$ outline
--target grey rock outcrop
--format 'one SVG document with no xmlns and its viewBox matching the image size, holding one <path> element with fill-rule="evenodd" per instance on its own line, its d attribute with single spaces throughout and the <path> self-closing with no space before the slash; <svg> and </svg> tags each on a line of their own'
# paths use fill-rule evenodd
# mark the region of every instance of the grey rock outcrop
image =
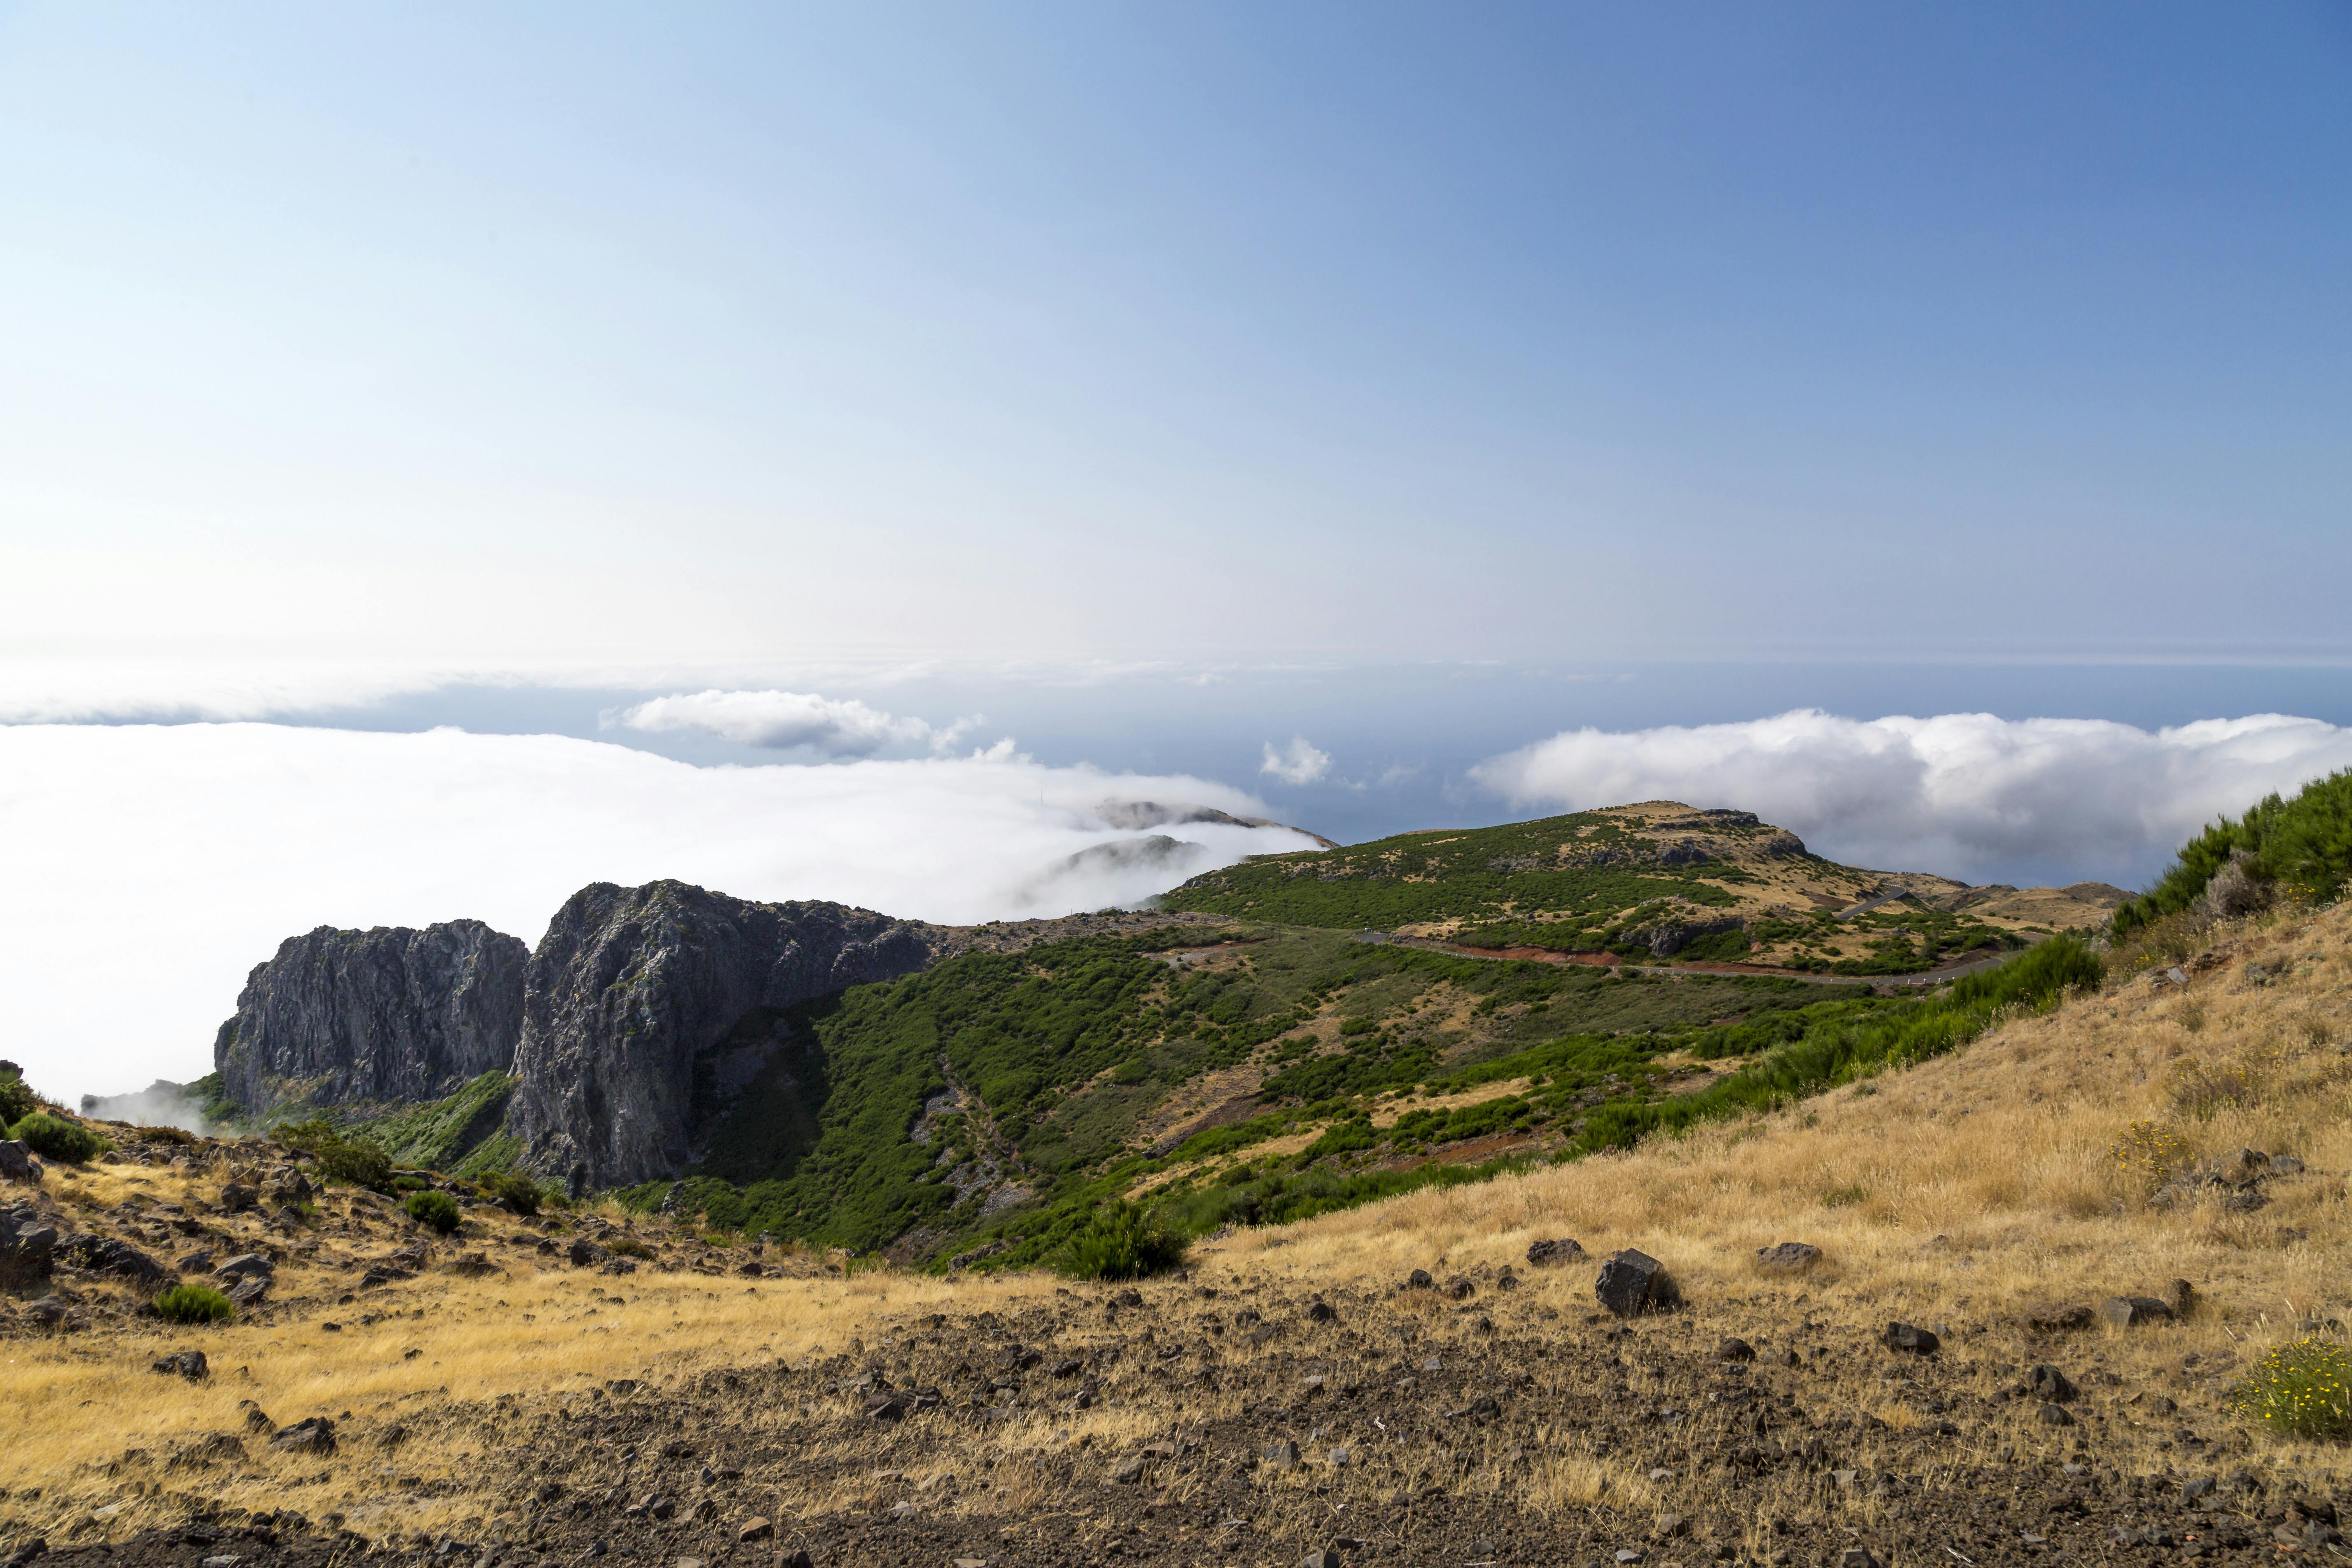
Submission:
<svg viewBox="0 0 2352 1568">
<path fill-rule="evenodd" d="M 509 1068 L 520 1032 L 528 949 L 521 941 L 464 919 L 426 927 L 343 931 L 325 926 L 283 942 L 275 957 L 251 971 L 233 1017 L 222 1025 L 214 1047 L 225 1094 L 252 1116 L 285 1103 L 350 1104 L 435 1100 L 486 1071 Z"/>
<path fill-rule="evenodd" d="M 717 1051 L 756 1008 L 784 1009 L 856 984 L 895 978 L 928 966 L 945 935 L 938 929 L 826 902 L 759 903 L 666 880 L 631 889 L 597 883 L 573 895 L 557 914 L 527 968 L 523 1029 L 511 1068 L 519 1079 L 507 1126 L 525 1144 L 525 1166 L 577 1191 L 677 1176 L 687 1164 L 697 1116 L 694 1095 L 698 1058 Z M 703 1062 L 727 1078 L 739 1068 Z"/>
</svg>

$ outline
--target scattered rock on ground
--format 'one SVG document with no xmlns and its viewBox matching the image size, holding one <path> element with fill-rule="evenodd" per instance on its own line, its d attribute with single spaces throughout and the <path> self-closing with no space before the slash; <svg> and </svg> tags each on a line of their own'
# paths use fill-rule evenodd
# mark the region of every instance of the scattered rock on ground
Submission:
<svg viewBox="0 0 2352 1568">
<path fill-rule="evenodd" d="M 1660 1261 L 1638 1250 L 1627 1249 L 1612 1254 L 1603 1264 L 1596 1282 L 1596 1297 L 1604 1308 L 1621 1318 L 1680 1305 L 1680 1293 Z"/>
</svg>

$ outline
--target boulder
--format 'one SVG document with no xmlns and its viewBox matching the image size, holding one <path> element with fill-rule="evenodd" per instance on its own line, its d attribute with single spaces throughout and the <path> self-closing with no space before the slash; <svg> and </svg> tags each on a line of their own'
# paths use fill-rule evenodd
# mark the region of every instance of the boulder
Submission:
<svg viewBox="0 0 2352 1568">
<path fill-rule="evenodd" d="M 2173 1321 L 2176 1315 L 2167 1302 L 2149 1297 L 2112 1297 L 2104 1301 L 2098 1310 L 2100 1320 L 2113 1327 L 2125 1328 Z"/>
<path fill-rule="evenodd" d="M 1527 1251 L 1526 1261 L 1530 1266 L 1564 1265 L 1582 1261 L 1587 1255 L 1579 1242 L 1571 1238 L 1543 1239 L 1531 1243 Z"/>
<path fill-rule="evenodd" d="M 2020 1316 L 2027 1329 L 2042 1332 L 2068 1331 L 2091 1327 L 2096 1317 L 2090 1306 L 2078 1303 L 2041 1303 L 2027 1308 Z"/>
<path fill-rule="evenodd" d="M 1601 1266 L 1596 1283 L 1596 1298 L 1607 1310 L 1623 1319 L 1645 1311 L 1665 1310 L 1680 1304 L 1680 1292 L 1660 1261 L 1638 1250 L 1627 1249 L 1612 1254 Z"/>
<path fill-rule="evenodd" d="M 59 1250 L 75 1264 L 90 1271 L 109 1274 L 143 1285 L 158 1284 L 170 1275 L 163 1266 L 147 1254 L 117 1238 L 85 1233 L 68 1237 Z"/>
<path fill-rule="evenodd" d="M 1880 1335 L 1882 1343 L 1891 1350 L 1905 1353 L 1933 1354 L 1940 1349 L 1940 1340 L 1936 1333 L 1928 1329 L 1891 1321 Z"/>
<path fill-rule="evenodd" d="M 0 1285 L 25 1285 L 47 1279 L 52 1276 L 59 1233 L 30 1205 L 0 1210 Z"/>
<path fill-rule="evenodd" d="M 2074 1418 L 2062 1405 L 2053 1403 L 2042 1403 L 2038 1407 L 2036 1419 L 2042 1425 L 2055 1426 L 2071 1426 L 2075 1425 Z"/>
<path fill-rule="evenodd" d="M 2077 1397 L 2078 1390 L 2061 1370 L 2053 1365 L 2037 1364 L 2029 1371 L 2025 1382 L 2026 1389 L 2036 1398 L 2052 1404 L 2065 1404 Z"/>
<path fill-rule="evenodd" d="M 1801 1242 L 1783 1242 L 1759 1249 L 1757 1256 L 1759 1266 L 1773 1270 L 1793 1272 L 1809 1268 L 1819 1262 L 1824 1255 L 1820 1247 Z"/>
<path fill-rule="evenodd" d="M 1726 1362 L 1741 1363 L 1754 1361 L 1756 1353 L 1754 1348 L 1743 1339 L 1732 1337 L 1722 1340 L 1716 1352 L 1717 1359 Z"/>
<path fill-rule="evenodd" d="M 204 1352 L 192 1350 L 173 1353 L 156 1359 L 152 1364 L 152 1370 L 159 1374 L 178 1375 L 193 1383 L 207 1377 L 209 1369 Z"/>
<path fill-rule="evenodd" d="M 19 1140 L 0 1141 L 0 1180 L 22 1183 L 38 1182 L 38 1163 L 26 1144 Z"/>
<path fill-rule="evenodd" d="M 575 1267 L 593 1267 L 604 1261 L 612 1256 L 605 1248 L 584 1237 L 572 1240 L 567 1251 L 568 1259 Z"/>
<path fill-rule="evenodd" d="M 1410 1289 L 1432 1289 L 1434 1285 L 1434 1281 L 1431 1274 L 1425 1269 L 1415 1268 L 1408 1275 L 1404 1288 Z"/>
<path fill-rule="evenodd" d="M 281 1429 L 269 1439 L 271 1447 L 284 1451 L 322 1456 L 334 1453 L 337 1446 L 334 1423 L 327 1417 L 314 1416 Z"/>
<path fill-rule="evenodd" d="M 274 1278 L 275 1265 L 270 1259 L 261 1254 L 248 1253 L 232 1258 L 223 1262 L 212 1270 L 216 1278 L 234 1281 L 257 1277 L 266 1279 Z"/>
<path fill-rule="evenodd" d="M 220 1205 L 231 1214 L 251 1211 L 258 1206 L 259 1197 L 257 1190 L 247 1184 L 232 1182 L 224 1185 L 220 1194 Z"/>
<path fill-rule="evenodd" d="M 1300 1453 L 1295 1442 L 1282 1438 L 1268 1446 L 1264 1451 L 1262 1458 L 1265 1464 L 1276 1469 L 1286 1470 L 1296 1468 L 1300 1462 Z"/>
<path fill-rule="evenodd" d="M 229 1287 L 224 1295 L 239 1309 L 248 1309 L 260 1303 L 267 1296 L 272 1283 L 271 1276 L 250 1275 L 237 1280 Z"/>
<path fill-rule="evenodd" d="M 774 1534 L 774 1525 L 765 1517 L 755 1516 L 748 1520 L 737 1529 L 737 1536 L 740 1542 L 750 1543 L 771 1540 Z M 807 1558 L 805 1552 L 798 1554 L 805 1564 Z"/>
</svg>

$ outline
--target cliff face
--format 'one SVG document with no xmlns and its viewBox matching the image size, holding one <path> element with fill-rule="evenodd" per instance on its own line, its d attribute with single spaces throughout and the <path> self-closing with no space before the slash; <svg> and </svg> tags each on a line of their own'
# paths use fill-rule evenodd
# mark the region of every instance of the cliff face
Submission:
<svg viewBox="0 0 2352 1568">
<path fill-rule="evenodd" d="M 572 896 L 530 961 L 524 990 L 523 1029 L 511 1068 L 519 1080 L 507 1126 L 525 1144 L 525 1167 L 578 1191 L 673 1176 L 684 1169 L 694 1128 L 693 1084 L 698 1057 L 714 1050 L 754 1008 L 785 1008 L 858 984 L 894 978 L 929 965 L 945 932 L 824 901 L 758 904 L 671 880 L 630 889 L 598 883 Z"/>
<path fill-rule="evenodd" d="M 457 921 L 422 929 L 382 928 L 361 931 L 323 927 L 284 942 L 274 958 L 251 971 L 234 1016 L 220 1026 L 213 1054 L 225 1093 L 251 1116 L 289 1101 L 341 1104 L 431 1100 L 485 1071 L 509 1068 L 520 1031 L 528 947 L 477 921 Z"/>
</svg>

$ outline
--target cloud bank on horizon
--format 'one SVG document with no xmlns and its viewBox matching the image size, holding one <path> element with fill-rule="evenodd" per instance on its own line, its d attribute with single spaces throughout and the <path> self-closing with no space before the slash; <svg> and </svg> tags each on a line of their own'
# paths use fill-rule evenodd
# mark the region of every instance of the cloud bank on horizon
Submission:
<svg viewBox="0 0 2352 1568">
<path fill-rule="evenodd" d="M 937 753 L 949 751 L 982 721 L 977 715 L 938 727 L 922 719 L 890 714 L 855 699 L 840 700 L 791 690 L 714 690 L 664 696 L 635 705 L 614 716 L 613 722 L 645 732 L 695 731 L 743 744 L 770 749 L 806 749 L 829 757 L 866 757 L 891 746 L 923 746 Z M 1013 751 L 1009 741 L 989 760 L 1004 760 Z"/>
<path fill-rule="evenodd" d="M 1746 809 L 1799 834 L 1818 854 L 1885 870 L 1927 870 L 1973 881 L 1988 869 L 2038 864 L 2109 877 L 2160 858 L 2218 816 L 2239 814 L 2263 796 L 2352 765 L 2352 731 L 2311 719 L 2266 714 L 2148 731 L 2105 720 L 2010 720 L 1981 713 L 1859 721 L 1804 709 L 1751 721 L 1622 731 L 1578 729 L 1488 760 L 1470 770 L 1474 783 L 1521 808 L 1578 809 L 1659 798 Z"/>
<path fill-rule="evenodd" d="M 17 892 L 0 911 L 0 944 L 16 981 L 10 1050 L 38 1089 L 63 1098 L 209 1072 L 211 1039 L 250 970 L 289 936 L 316 926 L 416 925 L 471 916 L 534 943 L 562 900 L 585 883 L 680 879 L 750 899 L 831 899 L 943 923 L 1050 915 L 1139 901 L 1193 871 L 1313 843 L 1295 831 L 1196 822 L 1171 830 L 1187 847 L 1180 854 L 1087 854 L 1138 838 L 1097 814 L 1106 801 L 1184 802 L 1255 816 L 1266 808 L 1247 793 L 1195 777 L 1118 773 L 1001 757 L 874 759 L 815 765 L 698 767 L 607 742 L 546 735 L 485 735 L 447 729 L 401 734 L 236 722 L 233 724 L 0 727 L 0 882 Z"/>
</svg>

